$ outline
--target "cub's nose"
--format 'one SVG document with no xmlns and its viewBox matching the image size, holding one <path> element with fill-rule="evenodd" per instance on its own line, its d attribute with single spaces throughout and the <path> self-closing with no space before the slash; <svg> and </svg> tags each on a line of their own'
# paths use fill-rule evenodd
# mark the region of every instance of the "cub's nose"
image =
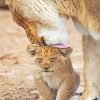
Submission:
<svg viewBox="0 0 100 100">
<path fill-rule="evenodd" d="M 48 71 L 49 67 L 45 67 L 44 70 L 47 71 Z"/>
</svg>

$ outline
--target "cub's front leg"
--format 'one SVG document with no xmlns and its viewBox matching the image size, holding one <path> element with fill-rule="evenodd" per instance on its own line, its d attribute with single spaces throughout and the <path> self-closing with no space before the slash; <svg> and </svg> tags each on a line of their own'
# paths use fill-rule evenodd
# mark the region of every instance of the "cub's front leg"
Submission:
<svg viewBox="0 0 100 100">
<path fill-rule="evenodd" d="M 37 78 L 35 78 L 34 81 L 35 85 L 37 89 L 40 94 L 40 100 L 53 100 L 53 98 L 52 94 L 50 90 L 41 77 Z"/>
<path fill-rule="evenodd" d="M 57 95 L 56 100 L 70 100 L 70 98 L 73 92 L 75 83 L 74 82 L 73 78 L 71 76 L 70 78 L 70 74 L 68 78 L 67 76 L 67 80 L 66 78 L 61 84 L 58 91 Z"/>
</svg>

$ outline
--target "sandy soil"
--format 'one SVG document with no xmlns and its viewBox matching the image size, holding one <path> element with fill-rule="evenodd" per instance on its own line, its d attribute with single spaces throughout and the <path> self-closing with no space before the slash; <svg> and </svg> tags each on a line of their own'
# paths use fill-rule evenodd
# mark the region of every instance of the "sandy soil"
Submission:
<svg viewBox="0 0 100 100">
<path fill-rule="evenodd" d="M 30 61 L 30 59 L 26 51 L 26 47 L 29 42 L 23 29 L 17 25 L 13 22 L 12 17 L 10 12 L 6 10 L 0 10 L 0 100 L 38 100 L 38 96 L 39 97 L 35 88 L 35 86 L 33 86 L 32 75 L 33 66 Z M 81 83 L 82 81 L 82 74 L 83 62 L 82 58 L 81 41 L 81 35 L 76 32 L 73 27 L 71 22 L 70 20 L 68 25 L 69 29 L 69 34 L 70 32 L 69 39 L 69 45 L 71 45 L 74 50 L 72 55 L 71 56 L 73 67 L 80 73 L 81 77 Z M 81 84 L 79 90 L 77 91 L 81 92 L 83 89 L 83 84 Z"/>
</svg>

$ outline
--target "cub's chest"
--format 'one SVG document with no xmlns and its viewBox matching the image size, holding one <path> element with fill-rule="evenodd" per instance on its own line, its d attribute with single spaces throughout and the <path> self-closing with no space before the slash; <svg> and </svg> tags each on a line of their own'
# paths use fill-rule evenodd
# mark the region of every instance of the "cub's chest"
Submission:
<svg viewBox="0 0 100 100">
<path fill-rule="evenodd" d="M 55 77 L 55 76 L 50 73 L 42 73 L 44 82 L 47 84 L 50 89 L 58 89 L 60 85 L 61 81 L 60 79 Z"/>
</svg>

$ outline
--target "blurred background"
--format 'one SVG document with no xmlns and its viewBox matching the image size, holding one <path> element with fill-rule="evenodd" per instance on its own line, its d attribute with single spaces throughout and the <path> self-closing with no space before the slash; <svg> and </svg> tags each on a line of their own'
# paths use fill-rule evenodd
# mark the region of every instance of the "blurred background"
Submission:
<svg viewBox="0 0 100 100">
<path fill-rule="evenodd" d="M 8 8 L 5 4 L 4 1 L 6 0 L 0 0 L 0 100 L 38 100 L 38 97 L 37 92 L 35 88 L 35 86 L 33 86 L 32 75 L 33 66 L 30 61 L 30 57 L 28 55 L 26 51 L 26 46 L 30 43 L 28 39 L 24 30 L 14 22 L 11 14 Z M 69 41 L 68 43 L 73 49 L 74 50 L 71 56 L 72 61 L 74 69 L 81 74 L 81 84 L 79 90 L 78 88 L 78 92 L 82 92 L 83 90 L 83 79 L 82 75 L 83 71 L 82 72 L 83 66 L 82 54 L 81 39 L 81 35 L 77 33 L 73 26 L 73 24 L 71 20 L 69 20 L 68 23 Z"/>
<path fill-rule="evenodd" d="M 0 0 L 0 7 L 3 8 L 7 8 L 7 5 L 5 5 L 5 0 Z"/>
</svg>

